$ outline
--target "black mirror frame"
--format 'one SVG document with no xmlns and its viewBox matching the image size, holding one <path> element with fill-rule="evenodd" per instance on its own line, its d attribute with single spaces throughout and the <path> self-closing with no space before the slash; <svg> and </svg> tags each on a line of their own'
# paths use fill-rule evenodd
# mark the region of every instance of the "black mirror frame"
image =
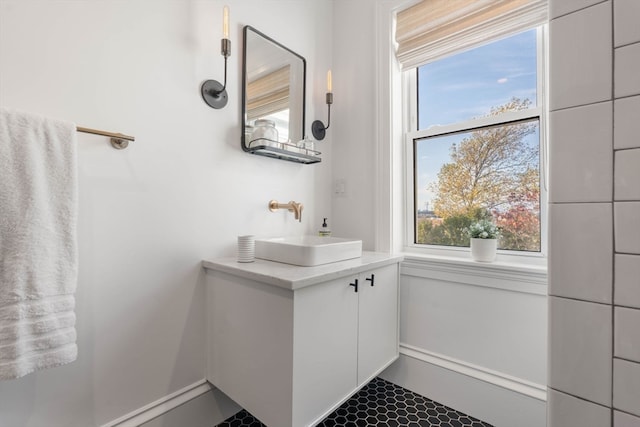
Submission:
<svg viewBox="0 0 640 427">
<path fill-rule="evenodd" d="M 246 67 L 247 55 L 247 31 L 250 30 L 264 38 L 275 45 L 285 50 L 302 60 L 303 68 L 303 89 L 302 94 L 303 98 L 302 107 L 302 126 L 303 132 L 302 139 L 304 139 L 306 134 L 305 128 L 306 110 L 306 59 L 300 55 L 253 27 L 248 25 L 243 28 L 243 62 L 242 85 L 242 128 L 242 147 L 244 151 L 250 151 L 246 144 L 245 135 L 247 122 L 246 117 L 247 113 L 246 109 L 247 95 L 247 71 Z"/>
<path fill-rule="evenodd" d="M 303 85 L 302 96 L 302 139 L 306 139 L 306 130 L 305 126 L 306 114 L 306 74 L 307 68 L 306 63 L 306 59 L 302 56 L 251 26 L 247 25 L 243 27 L 243 46 L 242 87 L 242 108 L 241 113 L 242 125 L 241 144 L 243 151 L 255 154 L 268 156 L 301 163 L 315 163 L 320 162 L 320 158 L 312 155 L 304 154 L 300 154 L 292 157 L 286 150 L 274 149 L 266 151 L 249 147 L 246 140 L 247 112 L 247 69 L 246 65 L 247 61 L 247 32 L 250 30 L 260 36 L 279 47 L 294 55 L 302 61 L 303 71 L 302 81 Z"/>
</svg>

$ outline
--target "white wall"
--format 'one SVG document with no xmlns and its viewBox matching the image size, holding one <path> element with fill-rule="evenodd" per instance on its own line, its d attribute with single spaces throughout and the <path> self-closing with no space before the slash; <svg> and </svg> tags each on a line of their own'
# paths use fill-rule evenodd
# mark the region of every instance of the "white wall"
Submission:
<svg viewBox="0 0 640 427">
<path fill-rule="evenodd" d="M 499 264 L 486 265 L 479 267 L 471 261 L 465 263 L 442 260 L 426 260 L 407 256 L 401 271 L 400 328 L 400 360 L 382 374 L 384 378 L 498 427 L 541 427 L 545 425 L 546 402 L 547 303 L 546 274 L 543 269 L 515 269 Z"/>
<path fill-rule="evenodd" d="M 340 181 L 344 183 L 345 192 L 339 195 L 333 194 L 333 218 L 332 229 L 335 236 L 362 238 L 364 250 L 374 250 L 375 226 L 374 200 L 376 133 L 377 125 L 375 121 L 376 82 L 375 41 L 376 33 L 375 2 L 368 0 L 334 1 L 333 28 L 333 81 L 334 103 L 332 107 L 332 128 L 329 132 L 333 141 L 333 182 Z"/>
<path fill-rule="evenodd" d="M 204 378 L 204 293 L 200 261 L 204 258 L 232 255 L 237 234 L 281 235 L 315 231 L 330 211 L 331 134 L 319 148 L 325 152 L 323 164 L 305 166 L 246 154 L 240 148 L 241 27 L 249 23 L 304 56 L 308 62 L 307 131 L 313 118 L 324 117 L 324 80 L 331 48 L 331 3 L 323 0 L 256 0 L 202 1 L 112 0 L 108 1 L 38 0 L 0 0 L 0 104 L 73 121 L 79 125 L 135 135 L 136 141 L 123 151 L 114 151 L 104 137 L 79 134 L 79 228 L 80 272 L 77 295 L 78 360 L 69 365 L 32 374 L 18 380 L 0 382 L 0 424 L 10 426 L 99 426 Z M 222 79 L 223 62 L 220 53 L 222 5 L 230 4 L 232 51 L 229 64 L 229 103 L 224 110 L 212 110 L 201 100 L 199 86 L 204 79 Z M 296 223 L 291 213 L 267 211 L 267 202 L 271 199 L 304 202 L 303 223 Z"/>
</svg>

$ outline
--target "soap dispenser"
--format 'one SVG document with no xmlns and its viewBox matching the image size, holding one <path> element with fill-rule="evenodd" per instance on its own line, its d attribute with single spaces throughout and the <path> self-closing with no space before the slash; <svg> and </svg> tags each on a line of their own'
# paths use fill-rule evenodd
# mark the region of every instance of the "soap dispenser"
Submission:
<svg viewBox="0 0 640 427">
<path fill-rule="evenodd" d="M 327 222 L 327 218 L 324 218 L 323 221 L 322 227 L 319 231 L 319 236 L 324 237 L 328 237 L 331 235 L 331 231 L 329 229 L 326 220 Z"/>
</svg>

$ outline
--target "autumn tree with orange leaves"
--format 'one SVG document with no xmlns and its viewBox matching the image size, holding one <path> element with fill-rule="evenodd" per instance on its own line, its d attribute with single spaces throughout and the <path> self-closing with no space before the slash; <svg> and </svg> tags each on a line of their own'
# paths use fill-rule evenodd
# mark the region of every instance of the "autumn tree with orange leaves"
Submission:
<svg viewBox="0 0 640 427">
<path fill-rule="evenodd" d="M 466 223 L 480 216 L 492 216 L 497 225 L 502 228 L 501 247 L 506 249 L 536 251 L 540 250 L 540 224 L 539 217 L 540 195 L 538 162 L 539 148 L 523 143 L 524 138 L 535 131 L 536 124 L 531 122 L 518 122 L 474 131 L 457 145 L 453 145 L 450 150 L 450 161 L 442 166 L 436 182 L 432 183 L 429 189 L 435 193 L 433 209 L 436 216 L 451 223 L 453 218 L 462 218 L 457 222 Z M 505 104 L 491 109 L 489 116 L 530 108 L 531 101 L 513 98 Z M 443 230 L 438 229 L 442 225 L 432 224 L 422 230 L 427 234 L 421 238 L 429 240 L 429 233 L 438 241 L 443 241 Z"/>
</svg>

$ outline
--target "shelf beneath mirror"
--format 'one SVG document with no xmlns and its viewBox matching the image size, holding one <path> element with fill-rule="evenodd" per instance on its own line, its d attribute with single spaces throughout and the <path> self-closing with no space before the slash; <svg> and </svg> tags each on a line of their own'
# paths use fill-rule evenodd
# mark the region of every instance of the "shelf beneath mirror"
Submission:
<svg viewBox="0 0 640 427">
<path fill-rule="evenodd" d="M 245 151 L 254 154 L 294 162 L 304 164 L 312 164 L 322 162 L 320 157 L 321 152 L 304 148 L 301 148 L 291 144 L 279 143 L 275 146 L 262 144 L 263 141 L 253 141 Z M 251 144 L 258 142 L 258 145 L 253 145 Z"/>
</svg>

